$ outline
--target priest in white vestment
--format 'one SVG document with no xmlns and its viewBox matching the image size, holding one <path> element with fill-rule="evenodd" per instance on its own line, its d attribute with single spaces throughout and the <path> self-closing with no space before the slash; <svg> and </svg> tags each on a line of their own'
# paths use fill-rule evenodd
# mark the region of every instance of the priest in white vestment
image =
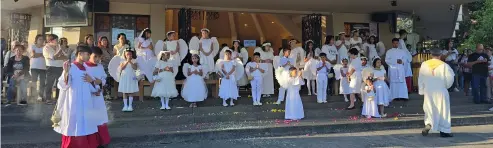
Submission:
<svg viewBox="0 0 493 148">
<path fill-rule="evenodd" d="M 441 53 L 441 49 L 433 49 L 431 52 L 433 58 L 422 63 L 419 72 L 418 84 L 419 88 L 419 94 L 424 95 L 424 99 L 423 108 L 425 115 L 424 121 L 426 126 L 422 132 L 423 136 L 426 136 L 430 130 L 435 131 L 439 131 L 441 137 L 452 137 L 451 130 L 450 100 L 448 90 L 454 82 L 454 77 L 455 75 L 453 69 L 449 65 L 444 62 L 440 60 Z"/>
<path fill-rule="evenodd" d="M 98 137 L 98 115 L 98 111 L 94 107 L 92 94 L 97 91 L 93 84 L 95 80 L 87 73 L 83 63 L 88 60 L 91 50 L 86 46 L 79 46 L 76 53 L 77 57 L 75 62 L 71 63 L 65 62 L 63 68 L 64 68 L 63 73 L 58 82 L 58 87 L 61 90 L 54 113 L 54 117 L 59 117 L 60 121 L 55 121 L 54 130 L 58 133 L 62 134 L 62 139 L 61 148 L 94 148 L 100 146 L 100 143 Z"/>
<path fill-rule="evenodd" d="M 392 40 L 392 44 L 393 48 L 387 51 L 385 61 L 389 67 L 388 70 L 388 74 L 390 82 L 391 99 L 408 99 L 408 92 L 406 84 L 405 65 L 405 63 L 404 63 L 407 59 L 407 55 L 405 51 L 398 48 L 399 44 L 399 39 L 395 38 Z"/>
</svg>

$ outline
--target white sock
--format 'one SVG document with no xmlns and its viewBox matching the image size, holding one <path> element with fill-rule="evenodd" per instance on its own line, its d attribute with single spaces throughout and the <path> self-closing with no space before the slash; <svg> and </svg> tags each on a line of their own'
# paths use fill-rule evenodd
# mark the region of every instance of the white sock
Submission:
<svg viewBox="0 0 493 148">
<path fill-rule="evenodd" d="M 344 95 L 345 100 L 348 100 L 347 95 L 344 94 L 343 97 Z"/>
<path fill-rule="evenodd" d="M 230 103 L 233 103 L 233 99 L 230 99 Z"/>
<path fill-rule="evenodd" d="M 170 98 L 165 98 L 165 105 L 168 106 L 169 106 L 169 104 Z"/>
<path fill-rule="evenodd" d="M 226 104 L 226 100 L 228 99 L 223 99 L 223 104 Z"/>
<path fill-rule="evenodd" d="M 311 80 L 308 80 L 307 78 L 307 82 L 308 94 L 311 94 L 311 86 L 310 83 L 311 85 Z"/>
<path fill-rule="evenodd" d="M 132 107 L 133 100 L 133 96 L 129 96 L 129 106 Z"/>
<path fill-rule="evenodd" d="M 160 97 L 161 101 L 161 106 L 164 107 L 165 105 L 164 101 L 164 97 Z"/>
<path fill-rule="evenodd" d="M 315 80 L 311 80 L 313 81 L 311 84 L 313 94 L 316 94 L 316 86 L 315 88 L 316 81 Z"/>
<path fill-rule="evenodd" d="M 128 107 L 128 104 L 127 103 L 128 99 L 123 99 L 124 107 Z"/>
</svg>

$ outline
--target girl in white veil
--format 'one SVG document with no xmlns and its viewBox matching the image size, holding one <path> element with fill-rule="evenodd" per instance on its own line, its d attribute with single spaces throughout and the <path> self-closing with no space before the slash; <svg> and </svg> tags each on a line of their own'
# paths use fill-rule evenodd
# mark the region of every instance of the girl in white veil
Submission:
<svg viewBox="0 0 493 148">
<path fill-rule="evenodd" d="M 154 57 L 155 57 L 155 53 L 153 51 L 153 45 L 151 37 L 151 31 L 149 28 L 145 28 L 136 39 L 135 44 L 135 49 L 137 49 L 137 54 L 140 56 L 144 57 L 145 60 L 148 60 Z"/>
</svg>

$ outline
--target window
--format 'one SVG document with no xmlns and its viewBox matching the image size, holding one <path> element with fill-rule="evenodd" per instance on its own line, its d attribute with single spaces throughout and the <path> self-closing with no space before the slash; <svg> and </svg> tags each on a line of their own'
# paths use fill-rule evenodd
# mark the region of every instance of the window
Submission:
<svg viewBox="0 0 493 148">
<path fill-rule="evenodd" d="M 95 29 L 95 35 L 96 39 L 100 39 L 98 38 L 104 36 L 108 37 L 110 44 L 114 45 L 118 43 L 117 34 L 123 33 L 126 35 L 127 39 L 130 43 L 131 47 L 134 46 L 134 40 L 145 28 L 149 28 L 150 24 L 150 17 L 147 15 L 131 15 L 109 14 L 95 14 L 95 21 L 94 25 Z"/>
</svg>

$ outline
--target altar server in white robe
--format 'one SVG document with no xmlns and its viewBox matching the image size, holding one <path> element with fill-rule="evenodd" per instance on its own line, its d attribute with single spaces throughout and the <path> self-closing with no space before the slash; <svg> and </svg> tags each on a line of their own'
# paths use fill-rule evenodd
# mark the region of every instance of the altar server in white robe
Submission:
<svg viewBox="0 0 493 148">
<path fill-rule="evenodd" d="M 273 61 L 274 57 L 273 50 L 271 47 L 271 43 L 269 42 L 264 42 L 261 48 L 257 48 L 254 50 L 254 54 L 256 52 L 260 53 L 261 62 L 264 63 L 266 63 L 268 66 L 265 76 L 263 77 L 262 90 L 263 97 L 269 97 L 274 94 L 274 72 Z"/>
<path fill-rule="evenodd" d="M 412 55 L 410 51 L 408 49 L 406 44 L 404 40 L 407 36 L 407 32 L 404 30 L 400 30 L 399 33 L 400 36 L 398 48 L 401 49 L 404 55 L 403 61 L 404 69 L 405 80 L 408 91 L 409 92 L 413 91 L 412 90 L 412 75 L 413 77 L 411 65 L 412 59 Z"/>
<path fill-rule="evenodd" d="M 91 95 L 97 91 L 93 85 L 95 80 L 87 73 L 86 69 L 82 64 L 89 59 L 91 51 L 88 46 L 79 46 L 76 52 L 77 58 L 73 63 L 65 62 L 63 68 L 63 73 L 58 82 L 58 87 L 61 91 L 59 96 L 54 114 L 55 117 L 59 117 L 60 121 L 54 121 L 54 130 L 58 133 L 62 134 L 62 140 L 61 147 L 64 148 L 89 148 L 87 147 L 95 148 L 101 145 L 98 138 L 98 126 L 101 122 L 97 120 L 99 112 L 94 107 L 94 99 Z"/>
<path fill-rule="evenodd" d="M 98 131 L 99 139 L 101 143 L 100 145 L 105 146 L 110 143 L 110 137 L 107 124 L 108 122 L 108 113 L 106 105 L 103 94 L 103 88 L 106 83 L 106 79 L 107 75 L 101 63 L 101 58 L 104 52 L 98 47 L 91 47 L 92 53 L 88 61 L 84 63 L 84 65 L 88 74 L 93 77 L 94 81 L 95 89 L 96 87 L 97 92 L 92 94 L 95 111 L 96 109 L 98 113 L 97 115 Z"/>
<path fill-rule="evenodd" d="M 299 93 L 301 86 L 301 85 L 305 85 L 302 77 L 302 72 L 297 70 L 297 68 L 293 67 L 292 67 L 287 70 L 282 69 L 279 69 L 279 71 L 276 70 L 276 77 L 280 77 L 278 79 L 279 84 L 283 87 L 287 88 L 287 94 L 285 110 L 285 119 L 288 120 L 299 120 L 303 118 L 304 118 L 304 111 L 302 102 L 301 97 Z"/>
<path fill-rule="evenodd" d="M 320 57 L 320 61 L 318 62 L 317 63 L 316 68 L 316 72 L 317 92 L 317 103 L 327 103 L 327 97 L 328 77 L 328 73 L 329 73 L 331 68 L 331 64 L 327 61 L 326 55 L 325 53 L 321 53 L 319 57 Z"/>
<path fill-rule="evenodd" d="M 284 50 L 283 51 L 283 57 L 281 57 L 279 63 L 280 67 L 278 68 L 282 68 L 286 71 L 290 69 L 291 67 L 295 67 L 294 64 L 295 64 L 295 60 L 291 58 L 290 59 L 291 49 L 286 49 Z M 278 99 L 276 103 L 274 104 L 281 104 L 282 101 L 284 101 L 284 99 L 286 91 L 287 88 L 280 86 L 279 91 Z M 275 79 L 281 79 L 279 78 L 275 77 L 277 78 Z"/>
<path fill-rule="evenodd" d="M 253 61 L 248 63 L 245 68 L 248 75 L 248 79 L 250 80 L 252 94 L 253 104 L 254 106 L 261 105 L 262 105 L 261 100 L 263 77 L 264 73 L 268 70 L 264 67 L 260 66 L 260 53 L 256 52 L 253 55 Z"/>
<path fill-rule="evenodd" d="M 426 136 L 430 130 L 435 131 L 439 131 L 441 137 L 452 137 L 451 130 L 450 100 L 448 90 L 454 82 L 454 77 L 455 75 L 453 69 L 444 62 L 440 60 L 441 53 L 441 49 L 433 49 L 431 52 L 433 58 L 429 60 L 422 63 L 419 72 L 418 84 L 419 88 L 419 94 L 424 95 L 424 99 L 423 108 L 425 115 L 425 128 L 422 132 L 423 136 Z"/>
<path fill-rule="evenodd" d="M 392 44 L 393 48 L 388 50 L 386 54 L 385 62 L 388 64 L 388 74 L 390 82 L 391 99 L 408 99 L 408 92 L 406 84 L 405 76 L 405 66 L 404 62 L 406 61 L 407 57 L 407 55 L 405 51 L 398 48 L 399 44 L 399 39 L 395 38 L 392 40 Z"/>
</svg>

